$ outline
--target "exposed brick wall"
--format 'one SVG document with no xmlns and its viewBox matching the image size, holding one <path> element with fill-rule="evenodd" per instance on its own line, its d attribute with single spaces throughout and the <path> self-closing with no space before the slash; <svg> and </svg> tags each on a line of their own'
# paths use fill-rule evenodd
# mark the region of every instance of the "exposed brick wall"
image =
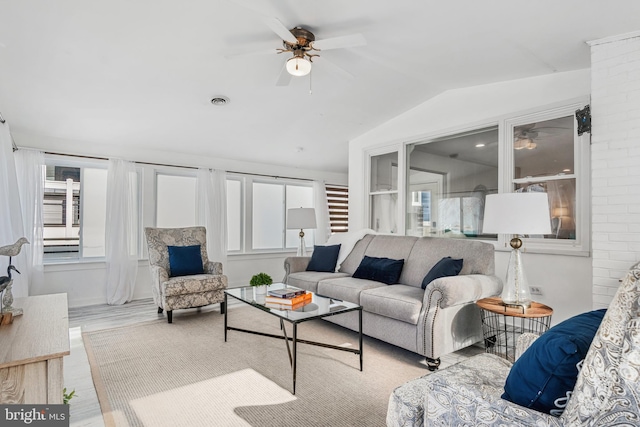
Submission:
<svg viewBox="0 0 640 427">
<path fill-rule="evenodd" d="M 619 279 L 623 277 L 632 263 L 640 259 L 640 35 L 636 34 L 592 42 L 591 47 L 591 112 L 592 116 L 591 161 L 593 280 L 593 308 L 607 307 L 619 286 Z"/>
</svg>

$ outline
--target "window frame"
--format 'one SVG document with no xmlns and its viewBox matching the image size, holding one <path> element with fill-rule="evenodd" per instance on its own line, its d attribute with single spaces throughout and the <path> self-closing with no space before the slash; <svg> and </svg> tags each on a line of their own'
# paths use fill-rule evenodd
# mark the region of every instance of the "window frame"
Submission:
<svg viewBox="0 0 640 427">
<path fill-rule="evenodd" d="M 499 153 L 500 159 L 499 167 L 500 173 L 499 192 L 514 192 L 516 184 L 574 178 L 576 183 L 575 207 L 576 239 L 560 239 L 522 238 L 527 252 L 583 256 L 590 256 L 590 192 L 589 188 L 590 170 L 590 133 L 585 133 L 581 136 L 577 136 L 577 123 L 575 119 L 575 112 L 589 103 L 589 99 L 581 99 L 555 106 L 537 109 L 526 113 L 514 115 L 507 118 L 503 121 L 501 136 L 503 141 L 499 143 L 503 151 Z M 559 118 L 567 116 L 573 116 L 574 150 L 574 171 L 565 175 L 533 179 L 525 178 L 515 179 L 514 140 L 514 127 L 526 124 Z M 503 235 L 498 235 L 498 247 L 508 248 L 510 237 Z"/>
<path fill-rule="evenodd" d="M 498 193 L 515 191 L 513 186 L 514 174 L 513 144 L 514 140 L 513 136 L 514 126 L 566 116 L 575 116 L 575 112 L 589 104 L 589 97 L 580 97 L 509 114 L 505 114 L 494 118 L 414 136 L 408 139 L 398 140 L 364 150 L 363 163 L 364 180 L 363 185 L 365 197 L 361 223 L 371 225 L 371 177 L 371 158 L 375 156 L 398 151 L 398 201 L 397 224 L 399 230 L 406 234 L 406 219 L 407 157 L 410 145 L 424 141 L 437 139 L 474 130 L 498 126 Z M 574 120 L 574 173 L 576 181 L 576 236 L 575 240 L 524 238 L 526 252 L 549 254 L 580 256 L 589 256 L 591 243 L 590 204 L 590 133 L 585 133 L 581 136 L 577 136 L 577 124 Z M 480 239 L 485 242 L 492 243 L 499 251 L 510 251 L 509 238 L 504 235 L 498 235 L 497 239 Z M 562 178 L 571 178 L 570 173 Z"/>
<path fill-rule="evenodd" d="M 405 225 L 404 214 L 404 209 L 405 197 L 404 192 L 406 180 L 401 177 L 405 168 L 405 149 L 400 150 L 394 145 L 374 148 L 366 151 L 365 160 L 366 163 L 363 169 L 365 173 L 364 185 L 365 185 L 367 197 L 364 213 L 365 217 L 363 222 L 371 229 L 375 230 L 375 224 L 372 224 L 372 201 L 374 196 L 383 195 L 396 195 L 396 230 L 404 230 Z M 372 191 L 372 162 L 374 157 L 386 155 L 396 153 L 397 159 L 396 189 L 377 191 Z"/>
<path fill-rule="evenodd" d="M 79 199 L 80 213 L 79 217 L 80 225 L 77 257 L 65 257 L 43 256 L 43 265 L 67 264 L 76 263 L 103 262 L 106 260 L 106 234 L 105 237 L 105 255 L 92 257 L 83 255 L 83 229 L 85 209 L 83 208 L 84 200 L 84 187 L 82 185 L 86 168 L 108 170 L 109 162 L 104 159 L 82 158 L 78 157 L 54 154 L 44 154 L 44 166 L 56 166 L 80 168 L 80 190 Z M 142 223 L 143 201 L 143 189 L 144 173 L 143 169 L 140 165 L 136 165 L 137 183 L 138 234 L 136 237 L 137 259 L 143 259 L 143 227 Z M 105 223 L 105 235 L 106 233 L 106 221 Z M 104 192 L 107 193 L 106 187 Z M 44 203 L 44 199 L 40 202 Z"/>
<path fill-rule="evenodd" d="M 311 181 L 274 177 L 274 178 L 251 175 L 242 175 L 244 186 L 242 190 L 244 194 L 244 228 L 245 232 L 243 241 L 244 247 L 241 254 L 279 253 L 296 251 L 297 245 L 290 247 L 286 246 L 287 241 L 286 237 L 287 233 L 286 223 L 287 213 L 287 194 L 286 187 L 290 185 L 302 187 L 311 188 L 313 201 L 313 184 Z M 283 187 L 283 201 L 282 205 L 284 222 L 282 225 L 281 240 L 281 247 L 269 249 L 254 249 L 252 245 L 253 241 L 253 183 L 280 185 Z M 307 249 L 312 249 L 315 243 L 315 232 L 305 233 L 305 242 Z"/>
</svg>

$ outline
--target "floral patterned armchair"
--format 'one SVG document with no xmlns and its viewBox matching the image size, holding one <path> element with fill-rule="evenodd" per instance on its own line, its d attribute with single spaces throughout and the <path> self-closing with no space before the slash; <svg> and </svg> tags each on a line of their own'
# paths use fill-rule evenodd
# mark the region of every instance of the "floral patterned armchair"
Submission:
<svg viewBox="0 0 640 427">
<path fill-rule="evenodd" d="M 158 313 L 167 312 L 168 323 L 172 323 L 172 313 L 174 309 L 194 308 L 216 303 L 220 303 L 221 313 L 225 313 L 224 296 L 224 291 L 227 287 L 227 276 L 223 275 L 222 264 L 208 260 L 206 245 L 206 227 L 188 227 L 186 228 L 145 228 L 145 234 L 148 247 L 152 284 L 152 290 L 154 301 L 158 307 Z M 200 274 L 171 277 L 168 246 L 192 246 L 199 245 L 204 274 Z"/>
<path fill-rule="evenodd" d="M 628 273 L 613 299 L 591 344 L 564 412 L 558 417 L 536 411 L 501 399 L 505 382 L 512 364 L 492 354 L 480 354 L 436 373 L 412 380 L 394 390 L 390 398 L 387 416 L 387 426 L 583 426 L 640 425 L 640 263 L 636 263 Z"/>
</svg>

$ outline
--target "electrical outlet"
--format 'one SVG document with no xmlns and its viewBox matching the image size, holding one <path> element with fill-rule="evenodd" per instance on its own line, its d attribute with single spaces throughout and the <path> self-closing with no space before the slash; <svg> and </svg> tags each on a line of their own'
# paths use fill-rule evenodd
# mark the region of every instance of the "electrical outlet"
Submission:
<svg viewBox="0 0 640 427">
<path fill-rule="evenodd" d="M 534 286 L 530 286 L 530 293 L 533 295 L 542 295 L 542 291 L 540 287 Z"/>
</svg>

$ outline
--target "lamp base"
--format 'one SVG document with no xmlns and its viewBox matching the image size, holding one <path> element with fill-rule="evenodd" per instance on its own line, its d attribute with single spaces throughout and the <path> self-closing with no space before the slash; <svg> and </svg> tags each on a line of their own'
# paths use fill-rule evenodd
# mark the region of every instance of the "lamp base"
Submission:
<svg viewBox="0 0 640 427">
<path fill-rule="evenodd" d="M 306 257 L 307 255 L 306 246 L 304 238 L 304 232 L 301 230 L 299 234 L 300 238 L 300 242 L 298 247 L 296 256 L 302 257 Z"/>
<path fill-rule="evenodd" d="M 503 304 L 507 306 L 529 308 L 532 301 L 527 281 L 522 262 L 520 249 L 518 248 L 522 245 L 512 245 L 513 249 L 510 255 L 506 278 L 502 295 Z"/>
</svg>

